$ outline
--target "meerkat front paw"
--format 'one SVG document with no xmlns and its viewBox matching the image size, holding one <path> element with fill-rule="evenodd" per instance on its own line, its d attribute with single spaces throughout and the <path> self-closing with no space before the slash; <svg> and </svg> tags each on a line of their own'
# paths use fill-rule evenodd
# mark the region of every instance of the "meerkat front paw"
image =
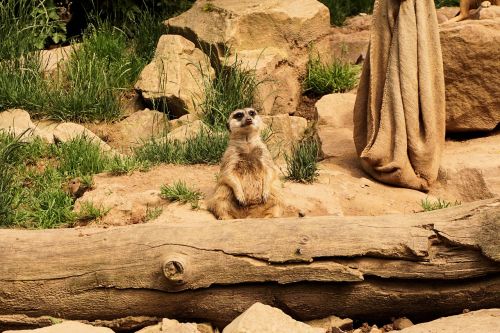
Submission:
<svg viewBox="0 0 500 333">
<path fill-rule="evenodd" d="M 239 205 L 244 206 L 246 206 L 247 202 L 246 203 L 246 199 L 243 192 L 239 193 L 235 193 L 236 200 L 238 201 Z"/>
<path fill-rule="evenodd" d="M 491 6 L 491 2 L 489 1 L 484 1 L 481 3 L 481 7 L 483 8 L 487 8 Z"/>
<path fill-rule="evenodd" d="M 262 194 L 262 202 L 265 203 L 268 201 L 270 194 L 270 190 L 264 190 Z"/>
</svg>

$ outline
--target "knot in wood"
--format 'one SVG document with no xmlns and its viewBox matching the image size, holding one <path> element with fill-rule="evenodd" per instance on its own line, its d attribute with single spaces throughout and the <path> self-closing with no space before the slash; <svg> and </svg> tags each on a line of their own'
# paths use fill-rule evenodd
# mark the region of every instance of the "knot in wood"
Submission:
<svg viewBox="0 0 500 333">
<path fill-rule="evenodd" d="M 301 235 L 299 240 L 299 244 L 304 245 L 308 243 L 310 239 L 311 238 L 307 235 Z"/>
<path fill-rule="evenodd" d="M 184 283 L 184 273 L 185 271 L 184 266 L 182 262 L 178 260 L 168 260 L 164 262 L 163 267 L 163 271 L 164 275 L 169 281 L 177 284 L 181 284 Z"/>
</svg>

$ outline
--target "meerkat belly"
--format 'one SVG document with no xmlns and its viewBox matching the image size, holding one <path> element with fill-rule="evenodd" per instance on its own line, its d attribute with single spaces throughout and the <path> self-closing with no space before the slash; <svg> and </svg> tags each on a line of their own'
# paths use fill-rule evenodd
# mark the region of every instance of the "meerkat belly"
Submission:
<svg viewBox="0 0 500 333">
<path fill-rule="evenodd" d="M 262 153 L 261 149 L 256 149 L 246 154 L 240 154 L 240 158 L 236 166 L 236 171 L 240 180 L 245 197 L 248 205 L 258 204 L 262 203 L 263 183 L 265 175 L 265 169 L 261 161 Z"/>
</svg>

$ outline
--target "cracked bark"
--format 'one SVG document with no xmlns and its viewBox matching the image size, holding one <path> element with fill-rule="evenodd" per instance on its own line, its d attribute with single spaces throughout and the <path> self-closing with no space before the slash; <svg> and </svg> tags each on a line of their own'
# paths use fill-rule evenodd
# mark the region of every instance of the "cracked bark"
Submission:
<svg viewBox="0 0 500 333">
<path fill-rule="evenodd" d="M 500 305 L 500 242 L 500 199 L 496 198 L 440 211 L 401 216 L 357 217 L 324 217 L 300 219 L 249 220 L 175 225 L 163 224 L 148 224 L 106 229 L 67 229 L 36 231 L 0 229 L 0 315 L 24 314 L 31 316 L 49 315 L 71 319 L 110 319 L 141 315 L 158 317 L 195 318 L 225 324 L 256 301 L 279 306 L 299 319 L 309 319 L 333 314 L 354 317 L 373 318 L 392 315 L 433 316 L 459 312 L 464 308 L 482 308 Z"/>
</svg>

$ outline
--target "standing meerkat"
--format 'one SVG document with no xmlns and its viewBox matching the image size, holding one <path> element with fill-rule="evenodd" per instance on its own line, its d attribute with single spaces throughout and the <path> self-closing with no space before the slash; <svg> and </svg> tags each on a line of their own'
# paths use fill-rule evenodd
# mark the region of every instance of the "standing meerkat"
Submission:
<svg viewBox="0 0 500 333">
<path fill-rule="evenodd" d="M 270 153 L 260 136 L 260 132 L 262 125 L 262 120 L 253 108 L 246 108 L 233 111 L 229 117 L 227 125 L 230 132 L 229 144 L 222 158 L 220 173 L 214 194 L 208 202 L 208 209 L 219 219 L 230 219 L 252 217 L 278 217 L 282 215 L 282 205 L 279 184 L 278 172 Z"/>
</svg>

